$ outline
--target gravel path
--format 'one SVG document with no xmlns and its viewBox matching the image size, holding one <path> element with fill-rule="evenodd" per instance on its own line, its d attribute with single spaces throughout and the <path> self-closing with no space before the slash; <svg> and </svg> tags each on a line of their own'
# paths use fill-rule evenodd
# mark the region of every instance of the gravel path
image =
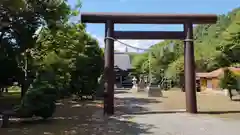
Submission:
<svg viewBox="0 0 240 135">
<path fill-rule="evenodd" d="M 113 118 L 123 121 L 129 122 L 130 121 L 134 123 L 139 128 L 134 128 L 135 132 L 126 132 L 126 135 L 185 135 L 239 135 L 240 130 L 239 129 L 240 121 L 224 121 L 224 120 L 209 116 L 197 115 L 193 115 L 185 113 L 161 113 L 161 104 L 156 100 L 147 97 L 146 94 L 135 94 L 127 92 L 128 93 L 122 92 L 118 93 L 120 94 L 115 94 L 116 114 Z M 123 109 L 120 107 L 126 107 Z M 117 115 L 121 113 L 123 115 Z M 131 131 L 131 128 L 127 129 Z"/>
</svg>

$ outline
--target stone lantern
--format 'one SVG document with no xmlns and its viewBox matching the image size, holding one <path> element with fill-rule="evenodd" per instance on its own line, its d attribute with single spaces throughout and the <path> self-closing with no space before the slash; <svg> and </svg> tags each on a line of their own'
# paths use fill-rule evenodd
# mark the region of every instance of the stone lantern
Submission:
<svg viewBox="0 0 240 135">
<path fill-rule="evenodd" d="M 133 85 L 132 89 L 136 89 L 137 87 L 137 81 L 136 77 L 133 77 L 132 81 Z"/>
<path fill-rule="evenodd" d="M 148 96 L 151 97 L 162 97 L 163 95 L 161 88 L 158 83 L 157 85 L 156 82 L 155 78 L 152 78 L 150 84 L 149 82 L 149 86 L 146 88 L 148 92 Z"/>
</svg>

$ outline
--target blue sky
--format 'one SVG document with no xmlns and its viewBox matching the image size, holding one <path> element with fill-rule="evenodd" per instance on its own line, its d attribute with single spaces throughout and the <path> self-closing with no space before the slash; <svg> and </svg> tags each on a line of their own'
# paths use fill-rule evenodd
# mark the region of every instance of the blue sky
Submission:
<svg viewBox="0 0 240 135">
<path fill-rule="evenodd" d="M 151 13 L 201 13 L 221 14 L 226 13 L 240 6 L 239 0 L 82 0 L 82 5 L 81 12 L 118 12 Z M 160 30 L 164 31 L 169 30 L 182 30 L 182 26 L 178 25 L 128 25 L 116 25 L 114 30 L 140 30 L 144 31 L 149 30 L 155 31 Z M 103 44 L 104 28 L 104 24 L 87 24 L 87 31 L 93 35 L 94 37 L 98 39 L 101 45 Z M 147 48 L 151 45 L 160 41 L 156 40 L 154 41 L 152 40 L 124 40 L 124 42 L 128 43 L 134 46 L 145 48 Z M 124 50 L 125 47 L 116 42 L 115 47 L 120 50 Z M 69 0 L 70 5 L 74 5 L 76 2 L 76 0 Z"/>
</svg>

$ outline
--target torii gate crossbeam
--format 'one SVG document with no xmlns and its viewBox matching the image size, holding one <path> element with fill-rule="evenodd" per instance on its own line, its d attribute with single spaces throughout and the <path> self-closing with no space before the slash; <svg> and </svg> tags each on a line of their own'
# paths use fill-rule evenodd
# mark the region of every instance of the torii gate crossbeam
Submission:
<svg viewBox="0 0 240 135">
<path fill-rule="evenodd" d="M 84 23 L 105 23 L 105 34 L 106 38 L 105 47 L 105 53 L 104 57 L 105 61 L 104 67 L 105 89 L 106 95 L 104 99 L 104 112 L 110 115 L 114 114 L 114 79 L 115 81 L 114 72 L 114 41 L 110 38 L 123 39 L 175 39 L 184 40 L 184 71 L 185 81 L 184 81 L 186 97 L 186 111 L 190 113 L 197 113 L 196 91 L 195 76 L 195 61 L 194 56 L 193 33 L 193 24 L 211 24 L 216 23 L 217 19 L 217 15 L 209 14 L 143 14 L 121 13 L 81 13 L 81 21 Z M 114 24 L 182 24 L 184 28 L 184 31 L 169 31 L 165 32 L 161 31 L 157 31 L 151 32 L 147 31 L 114 31 Z"/>
</svg>

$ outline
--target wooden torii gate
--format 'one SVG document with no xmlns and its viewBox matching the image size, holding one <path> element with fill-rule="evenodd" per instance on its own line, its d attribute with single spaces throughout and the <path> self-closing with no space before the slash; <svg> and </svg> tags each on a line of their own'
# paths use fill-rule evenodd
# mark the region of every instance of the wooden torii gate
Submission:
<svg viewBox="0 0 240 135">
<path fill-rule="evenodd" d="M 105 51 L 104 60 L 105 58 L 104 70 L 105 86 L 106 96 L 104 99 L 104 112 L 110 115 L 114 114 L 114 82 L 115 78 L 114 71 L 114 40 L 111 38 L 118 39 L 178 39 L 184 41 L 184 71 L 185 81 L 184 81 L 186 97 L 186 111 L 190 113 L 197 113 L 196 91 L 195 80 L 195 69 L 194 48 L 193 41 L 194 43 L 193 34 L 193 24 L 211 24 L 216 23 L 217 19 L 217 15 L 211 14 L 142 14 L 120 13 L 81 13 L 81 21 L 84 23 L 105 23 Z M 182 24 L 185 31 L 122 31 L 114 31 L 114 24 Z"/>
</svg>

